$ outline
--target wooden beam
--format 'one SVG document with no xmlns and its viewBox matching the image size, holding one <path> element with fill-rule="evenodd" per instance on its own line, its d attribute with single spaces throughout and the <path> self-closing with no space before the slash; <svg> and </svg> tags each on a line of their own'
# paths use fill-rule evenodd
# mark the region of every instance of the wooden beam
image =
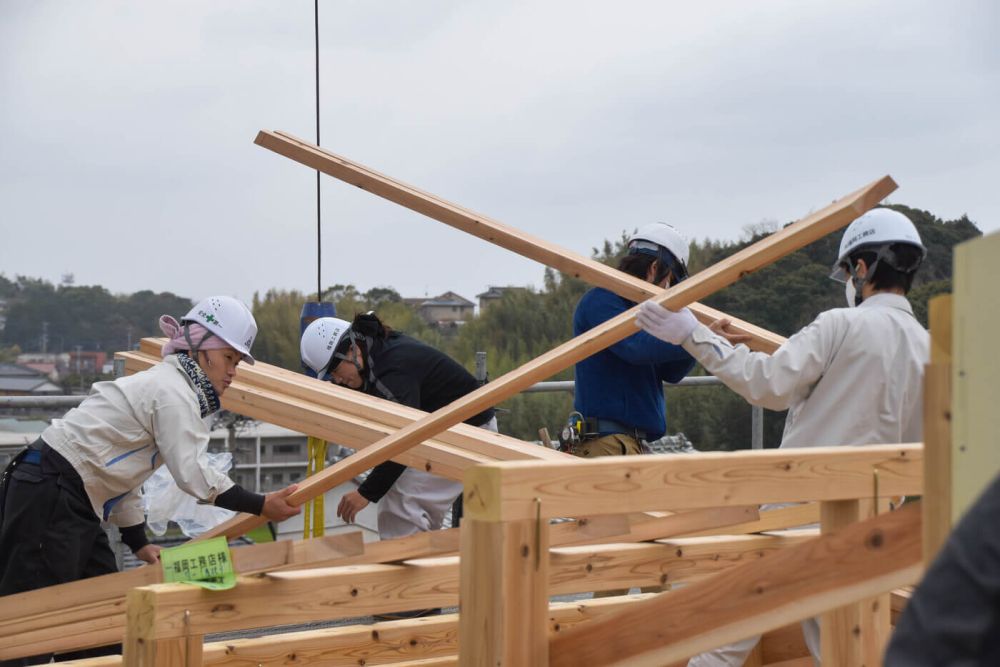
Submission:
<svg viewBox="0 0 1000 667">
<path fill-rule="evenodd" d="M 270 573 L 249 577 L 239 577 L 237 587 L 223 591 L 205 591 L 190 585 L 159 584 L 132 590 L 152 591 L 156 599 L 155 612 L 142 636 L 149 640 L 183 637 L 185 612 L 189 614 L 190 626 L 205 634 L 288 624 L 361 617 L 372 614 L 456 605 L 459 593 L 459 557 L 444 557 L 409 561 L 400 565 L 357 565 Z M 565 547 L 550 549 L 549 595 L 561 595 L 620 588 L 624 584 L 646 586 L 662 584 L 665 574 L 670 582 L 697 581 L 739 564 L 811 539 L 809 533 L 783 535 L 763 535 L 672 539 L 649 543 Z"/>
<path fill-rule="evenodd" d="M 468 519 L 463 520 L 461 559 L 459 636 L 461 665 L 522 666 L 544 666 L 548 664 L 548 633 L 547 629 L 549 560 L 547 519 L 539 519 L 510 522 L 493 522 Z"/>
<path fill-rule="evenodd" d="M 636 307 L 553 349 L 521 367 L 504 375 L 425 417 L 408 425 L 373 446 L 343 460 L 304 481 L 288 499 L 292 504 L 300 504 L 387 460 L 399 455 L 420 442 L 499 403 L 513 395 L 636 332 L 635 316 L 638 311 Z M 860 190 L 744 249 L 656 296 L 653 300 L 669 308 L 677 309 L 715 292 L 753 272 L 848 224 L 862 213 L 870 209 L 896 187 L 891 178 L 883 177 Z M 262 518 L 249 515 L 242 515 L 213 531 L 210 536 L 224 535 L 235 537 L 262 523 Z"/>
<path fill-rule="evenodd" d="M 819 503 L 800 503 L 792 506 L 760 512 L 758 520 L 729 526 L 716 528 L 689 533 L 690 536 L 695 536 L 754 533 L 806 526 L 819 522 Z"/>
<path fill-rule="evenodd" d="M 203 664 L 207 667 L 282 667 L 291 663 L 305 667 L 356 667 L 360 664 L 399 666 L 401 661 L 458 657 L 458 614 L 446 614 L 409 620 L 383 622 L 372 625 L 355 625 L 267 635 L 262 637 L 205 643 L 203 651 Z M 582 600 L 570 603 L 552 603 L 549 607 L 548 627 L 551 636 L 605 615 L 623 610 L 633 603 L 651 597 L 651 593 L 625 596 Z M 799 624 L 796 623 L 765 634 L 761 642 L 765 665 L 808 656 Z M 62 662 L 67 667 L 120 667 L 123 658 L 119 655 Z"/>
<path fill-rule="evenodd" d="M 633 605 L 623 612 L 609 615 L 554 638 L 550 645 L 550 667 L 568 667 L 585 664 L 663 665 L 756 634 L 916 581 L 922 572 L 919 535 L 920 509 L 912 504 L 904 508 L 772 554 L 752 564 L 731 569 L 712 578 Z"/>
<path fill-rule="evenodd" d="M 427 413 L 372 397 L 359 401 L 352 394 L 365 395 L 300 375 L 289 378 L 271 374 L 280 369 L 259 362 L 253 367 L 240 367 L 236 379 L 222 399 L 223 407 L 245 415 L 361 450 Z M 458 480 L 469 465 L 489 460 L 509 460 L 530 459 L 563 460 L 569 455 L 485 430 L 461 424 L 399 456 L 399 463 Z M 126 361 L 126 373 L 140 372 L 160 362 L 160 358 L 147 353 L 118 353 L 117 357 Z M 163 339 L 144 339 L 153 342 L 160 344 Z"/>
<path fill-rule="evenodd" d="M 880 665 L 890 629 L 890 598 L 887 592 L 881 595 L 828 611 L 820 617 L 822 660 L 824 664 Z M 821 519 L 823 534 L 828 535 L 834 534 L 855 523 L 875 516 L 875 503 L 871 500 L 841 500 L 821 503 Z M 882 512 L 888 509 L 886 501 L 880 498 Z"/>
<path fill-rule="evenodd" d="M 931 360 L 925 370 L 923 385 L 924 398 L 923 433 L 925 441 L 923 543 L 925 563 L 930 564 L 944 544 L 952 527 L 952 295 L 942 295 L 929 300 L 929 313 L 931 344 Z"/>
<path fill-rule="evenodd" d="M 464 502 L 466 517 L 499 520 L 518 520 L 534 515 L 536 498 L 541 500 L 543 516 L 556 517 L 574 513 L 590 515 L 615 507 L 617 511 L 643 511 L 666 506 L 675 510 L 724 505 L 744 505 L 811 500 L 835 500 L 871 496 L 873 470 L 878 468 L 881 493 L 885 496 L 920 494 L 922 483 L 922 445 L 873 445 L 717 452 L 683 455 L 654 455 L 639 457 L 607 457 L 603 459 L 579 459 L 565 463 L 535 462 L 508 462 L 480 465 L 466 472 Z"/>
<path fill-rule="evenodd" d="M 391 178 L 284 132 L 261 131 L 254 142 L 263 147 L 443 223 L 597 286 L 601 286 L 634 302 L 639 302 L 662 294 L 662 289 L 645 281 L 469 210 Z M 690 307 L 699 319 L 707 324 L 722 317 L 730 318 L 735 329 L 751 336 L 751 348 L 771 353 L 785 342 L 784 338 L 762 328 L 693 302 Z"/>
</svg>

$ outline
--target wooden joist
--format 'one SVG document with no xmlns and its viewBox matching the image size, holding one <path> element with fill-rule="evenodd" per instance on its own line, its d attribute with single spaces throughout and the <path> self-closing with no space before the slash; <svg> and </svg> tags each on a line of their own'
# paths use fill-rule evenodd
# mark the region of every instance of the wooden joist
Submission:
<svg viewBox="0 0 1000 667">
<path fill-rule="evenodd" d="M 277 625 L 362 616 L 367 614 L 456 605 L 458 598 L 458 557 L 409 561 L 401 565 L 358 565 L 275 573 L 254 577 L 240 577 L 235 589 L 207 592 L 196 587 L 177 584 L 159 584 L 130 590 L 128 615 L 139 625 L 128 630 L 147 640 L 180 638 L 192 627 L 200 634 Z M 802 534 L 674 539 L 634 545 L 601 545 L 590 547 L 567 547 L 552 550 L 550 595 L 620 588 L 625 581 L 637 586 L 659 585 L 666 574 L 668 581 L 694 581 L 737 564 L 807 540 L 811 533 Z"/>
<path fill-rule="evenodd" d="M 469 470 L 465 479 L 464 510 L 467 517 L 495 521 L 564 516 L 573 511 L 584 515 L 597 514 L 613 506 L 619 511 L 642 511 L 658 507 L 682 509 L 724 505 L 744 505 L 812 500 L 837 500 L 871 496 L 873 485 L 873 470 L 878 470 L 879 488 L 883 496 L 920 494 L 922 486 L 922 448 L 921 444 L 823 447 L 636 457 L 610 457 L 603 459 L 578 459 L 567 462 L 510 462 L 486 464 Z"/>
<path fill-rule="evenodd" d="M 423 441 L 499 403 L 513 395 L 636 332 L 635 318 L 637 306 L 550 351 L 434 412 L 408 425 L 374 445 L 305 480 L 289 498 L 290 503 L 300 504 L 387 460 L 397 456 Z M 720 289 L 849 223 L 862 213 L 870 209 L 896 187 L 891 178 L 884 177 L 737 253 L 651 299 L 672 309 L 683 307 Z M 260 517 L 242 515 L 213 531 L 212 535 L 237 536 L 261 524 Z"/>
<path fill-rule="evenodd" d="M 408 185 L 286 133 L 265 131 L 258 133 L 255 143 L 286 157 L 460 230 L 597 286 L 603 287 L 636 303 L 661 294 L 663 290 L 645 281 L 484 216 Z M 784 343 L 784 338 L 762 328 L 735 318 L 729 318 L 736 330 L 751 336 L 750 347 L 770 353 Z M 706 324 L 727 315 L 698 303 L 693 303 L 689 305 L 699 319 Z"/>
<path fill-rule="evenodd" d="M 762 560 L 723 572 L 712 578 L 635 605 L 555 637 L 549 645 L 549 666 L 558 667 L 592 664 L 663 665 L 756 634 L 915 582 L 921 574 L 920 508 L 914 503 L 896 511 L 846 527 L 834 535 L 825 535 L 772 554 Z"/>
</svg>

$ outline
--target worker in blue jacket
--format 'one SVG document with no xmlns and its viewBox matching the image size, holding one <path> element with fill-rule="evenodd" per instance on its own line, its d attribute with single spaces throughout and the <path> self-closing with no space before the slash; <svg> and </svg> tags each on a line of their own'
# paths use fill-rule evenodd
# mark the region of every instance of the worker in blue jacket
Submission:
<svg viewBox="0 0 1000 667">
<path fill-rule="evenodd" d="M 692 370 L 696 362 L 682 347 L 666 343 L 641 331 L 577 363 L 575 370 L 575 409 L 583 418 L 582 439 L 571 448 L 572 453 L 584 457 L 642 454 L 644 450 L 643 441 L 653 441 L 663 436 L 666 430 L 666 411 L 662 382 L 676 383 Z M 645 226 L 629 239 L 627 255 L 619 263 L 618 269 L 661 287 L 673 285 L 687 277 L 688 243 L 673 226 L 658 222 Z M 574 336 L 579 335 L 632 308 L 636 304 L 604 288 L 596 287 L 584 294 L 574 312 Z"/>
</svg>

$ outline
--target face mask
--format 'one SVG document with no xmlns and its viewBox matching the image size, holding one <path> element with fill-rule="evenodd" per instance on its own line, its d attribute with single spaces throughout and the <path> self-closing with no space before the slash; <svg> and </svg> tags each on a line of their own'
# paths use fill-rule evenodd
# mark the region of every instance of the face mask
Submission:
<svg viewBox="0 0 1000 667">
<path fill-rule="evenodd" d="M 848 306 L 852 308 L 855 307 L 856 290 L 854 285 L 854 281 L 849 277 L 845 284 L 845 295 Z"/>
</svg>

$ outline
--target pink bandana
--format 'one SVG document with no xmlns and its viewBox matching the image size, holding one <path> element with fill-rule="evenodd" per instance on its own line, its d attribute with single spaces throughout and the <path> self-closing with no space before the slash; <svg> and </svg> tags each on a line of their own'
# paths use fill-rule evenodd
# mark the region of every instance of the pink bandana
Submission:
<svg viewBox="0 0 1000 667">
<path fill-rule="evenodd" d="M 159 325 L 162 332 L 170 339 L 164 346 L 161 353 L 163 357 L 181 350 L 190 350 L 190 346 L 185 337 L 183 328 L 172 316 L 164 315 L 159 318 Z M 198 323 L 190 322 L 186 325 L 191 341 L 201 350 L 206 350 L 232 348 L 229 344 Z"/>
</svg>

